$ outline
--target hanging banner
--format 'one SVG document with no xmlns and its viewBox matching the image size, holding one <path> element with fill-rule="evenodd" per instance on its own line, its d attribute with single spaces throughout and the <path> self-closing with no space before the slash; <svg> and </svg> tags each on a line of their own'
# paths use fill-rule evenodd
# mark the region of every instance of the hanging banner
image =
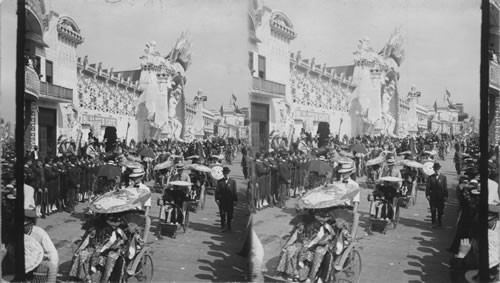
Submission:
<svg viewBox="0 0 500 283">
<path fill-rule="evenodd" d="M 107 118 L 95 115 L 91 115 L 83 114 L 81 118 L 81 124 L 84 125 L 91 125 L 99 123 L 101 126 L 110 127 L 117 127 L 117 120 L 114 118 Z"/>
</svg>

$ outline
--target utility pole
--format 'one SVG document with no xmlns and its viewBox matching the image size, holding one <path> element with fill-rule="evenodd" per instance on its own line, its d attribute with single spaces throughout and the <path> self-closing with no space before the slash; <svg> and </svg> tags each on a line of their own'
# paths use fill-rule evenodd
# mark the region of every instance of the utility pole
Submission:
<svg viewBox="0 0 500 283">
<path fill-rule="evenodd" d="M 16 192 L 15 217 L 14 237 L 15 245 L 15 281 L 19 282 L 25 279 L 24 239 L 24 154 L 24 146 L 16 146 L 15 176 L 17 189 Z M 24 36 L 25 28 L 26 9 L 24 0 L 17 0 L 17 45 L 16 66 L 16 103 L 17 107 L 16 116 L 15 139 L 17 143 L 24 143 L 24 95 L 25 79 L 24 44 L 25 40 Z"/>
</svg>

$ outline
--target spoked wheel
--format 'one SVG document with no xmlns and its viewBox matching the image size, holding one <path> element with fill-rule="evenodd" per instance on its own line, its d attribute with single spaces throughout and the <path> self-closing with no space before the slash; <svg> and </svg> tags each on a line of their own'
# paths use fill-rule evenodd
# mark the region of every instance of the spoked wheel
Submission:
<svg viewBox="0 0 500 283">
<path fill-rule="evenodd" d="M 344 264 L 344 269 L 335 274 L 335 282 L 352 283 L 358 283 L 362 270 L 362 266 L 361 257 L 359 253 L 356 249 L 352 249 L 349 255 Z"/>
<path fill-rule="evenodd" d="M 154 276 L 154 271 L 153 262 L 151 257 L 149 254 L 145 253 L 142 257 L 140 262 L 137 268 L 137 272 L 132 276 L 131 276 L 124 282 L 144 282 L 148 283 L 152 282 L 153 274 Z"/>
<path fill-rule="evenodd" d="M 204 210 L 205 205 L 206 193 L 205 186 L 202 186 L 200 194 L 200 200 L 199 202 L 201 210 Z"/>
<path fill-rule="evenodd" d="M 185 233 L 189 225 L 189 210 L 186 210 L 186 212 L 184 220 L 183 229 L 184 233 Z"/>
<path fill-rule="evenodd" d="M 400 199 L 402 198 L 398 199 L 395 212 L 394 215 L 393 226 L 394 224 L 394 229 L 396 228 L 399 222 L 400 210 L 400 206 L 402 205 L 401 203 L 402 199 Z"/>
</svg>

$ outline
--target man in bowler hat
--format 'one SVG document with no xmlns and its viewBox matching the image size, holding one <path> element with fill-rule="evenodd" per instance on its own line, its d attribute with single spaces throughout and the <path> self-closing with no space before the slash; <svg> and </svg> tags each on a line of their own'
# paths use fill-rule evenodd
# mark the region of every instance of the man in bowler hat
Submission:
<svg viewBox="0 0 500 283">
<path fill-rule="evenodd" d="M 215 193 L 215 200 L 219 208 L 221 219 L 221 232 L 231 231 L 231 223 L 233 215 L 234 207 L 238 200 L 236 182 L 234 179 L 227 177 L 230 171 L 229 167 L 223 167 L 223 173 L 224 177 L 217 182 Z"/>
<path fill-rule="evenodd" d="M 433 167 L 435 173 L 431 176 L 428 179 L 426 190 L 426 197 L 429 202 L 431 211 L 432 225 L 434 229 L 437 226 L 442 227 L 442 217 L 445 203 L 448 198 L 447 183 L 447 179 L 444 175 L 439 172 L 441 165 L 436 162 Z"/>
</svg>

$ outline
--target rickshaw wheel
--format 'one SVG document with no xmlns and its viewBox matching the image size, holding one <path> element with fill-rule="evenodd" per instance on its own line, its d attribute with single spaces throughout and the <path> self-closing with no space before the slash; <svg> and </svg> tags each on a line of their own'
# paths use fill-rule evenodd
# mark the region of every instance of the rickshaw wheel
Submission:
<svg viewBox="0 0 500 283">
<path fill-rule="evenodd" d="M 394 229 L 396 228 L 399 222 L 400 210 L 401 203 L 399 203 L 403 200 L 401 199 L 402 198 L 398 199 L 394 216 L 394 222 L 393 220 Z"/>
<path fill-rule="evenodd" d="M 186 214 L 184 220 L 183 230 L 184 232 L 185 233 L 189 225 L 189 210 L 186 210 Z"/>
<path fill-rule="evenodd" d="M 344 264 L 344 268 L 340 271 L 335 274 L 335 282 L 343 282 L 358 283 L 361 274 L 362 268 L 362 264 L 361 257 L 359 253 L 356 249 L 352 249 L 349 256 Z"/>
<path fill-rule="evenodd" d="M 148 283 L 152 282 L 152 280 L 154 273 L 154 268 L 152 259 L 150 255 L 146 253 L 142 256 L 142 257 L 137 269 L 137 271 L 134 275 L 127 278 L 126 282 L 144 282 Z"/>
<path fill-rule="evenodd" d="M 206 191 L 204 187 L 203 186 L 202 192 L 200 194 L 200 198 L 199 202 L 201 210 L 204 210 L 205 204 L 206 195 Z"/>
</svg>

